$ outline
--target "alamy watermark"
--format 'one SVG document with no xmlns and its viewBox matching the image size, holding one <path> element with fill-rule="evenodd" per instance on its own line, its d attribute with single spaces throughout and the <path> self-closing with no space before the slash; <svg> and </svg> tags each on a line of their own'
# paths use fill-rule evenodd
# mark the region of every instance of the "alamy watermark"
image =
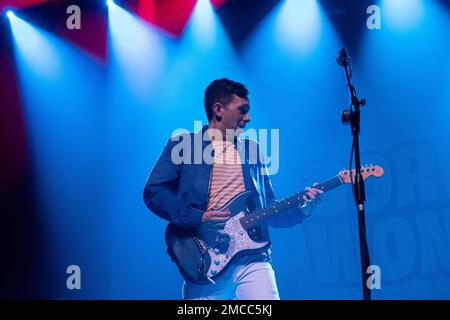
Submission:
<svg viewBox="0 0 450 320">
<path fill-rule="evenodd" d="M 81 270 L 79 266 L 77 265 L 69 265 L 66 270 L 66 273 L 70 275 L 69 276 L 66 281 L 66 285 L 67 289 L 72 290 L 76 289 L 79 290 L 81 289 Z"/>
<path fill-rule="evenodd" d="M 261 173 L 265 175 L 273 175 L 277 173 L 279 169 L 279 129 L 260 129 L 256 130 L 251 128 L 246 130 L 240 129 L 235 130 L 231 129 L 227 129 L 224 136 L 223 132 L 216 129 L 210 129 L 206 130 L 202 133 L 202 121 L 194 121 L 194 134 L 190 134 L 188 130 L 182 128 L 174 130 L 171 136 L 171 141 L 176 142 L 171 151 L 171 161 L 175 164 L 207 164 L 211 165 L 220 161 L 226 164 L 233 164 L 237 161 L 241 164 L 260 164 L 264 170 Z M 229 146 L 235 145 L 239 158 L 232 158 L 225 156 L 219 158 L 217 153 L 223 148 L 218 148 L 218 143 L 225 149 Z M 202 146 L 206 141 L 206 147 Z"/>
<path fill-rule="evenodd" d="M 367 267 L 366 273 L 371 275 L 367 278 L 366 284 L 368 289 L 373 290 L 375 289 L 380 290 L 381 288 L 381 268 L 377 265 L 371 265 Z"/>
<path fill-rule="evenodd" d="M 67 7 L 66 12 L 66 13 L 71 15 L 66 19 L 66 26 L 69 30 L 73 30 L 75 29 L 80 30 L 81 28 L 81 10 L 79 6 L 75 5 L 71 5 Z"/>
<path fill-rule="evenodd" d="M 370 15 L 367 19 L 366 22 L 366 27 L 370 30 L 380 30 L 381 28 L 381 10 L 380 6 L 376 5 L 371 5 L 367 7 L 366 13 Z"/>
<path fill-rule="evenodd" d="M 67 7 L 66 12 L 69 15 L 66 21 L 66 25 L 69 30 L 81 30 L 81 10 L 79 6 L 75 5 L 71 5 Z M 366 13 L 370 15 L 366 21 L 366 25 L 369 30 L 377 30 L 381 29 L 381 10 L 380 6 L 376 5 L 371 5 L 366 8 Z"/>
</svg>

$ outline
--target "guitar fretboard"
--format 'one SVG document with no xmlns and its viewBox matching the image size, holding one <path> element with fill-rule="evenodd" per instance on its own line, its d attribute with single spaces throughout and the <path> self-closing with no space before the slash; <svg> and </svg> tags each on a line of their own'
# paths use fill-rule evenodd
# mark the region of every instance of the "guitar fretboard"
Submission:
<svg viewBox="0 0 450 320">
<path fill-rule="evenodd" d="M 283 199 L 268 206 L 264 208 L 256 210 L 248 214 L 244 217 L 240 219 L 242 226 L 246 229 L 250 229 L 255 227 L 264 221 L 277 215 L 289 209 L 300 205 L 304 203 L 303 196 L 307 193 L 303 191 Z M 344 183 L 338 175 L 324 182 L 313 187 L 319 189 L 320 189 L 326 192 L 339 186 Z"/>
</svg>

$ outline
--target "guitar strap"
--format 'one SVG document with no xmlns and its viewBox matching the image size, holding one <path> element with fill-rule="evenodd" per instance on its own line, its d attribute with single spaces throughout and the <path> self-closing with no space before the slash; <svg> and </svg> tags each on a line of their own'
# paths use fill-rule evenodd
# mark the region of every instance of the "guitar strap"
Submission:
<svg viewBox="0 0 450 320">
<path fill-rule="evenodd" d="M 250 174 L 254 185 L 256 190 L 259 195 L 259 199 L 261 207 L 262 208 L 266 206 L 267 205 L 266 198 L 266 193 L 264 179 L 264 170 L 266 170 L 265 166 L 260 160 L 261 155 L 259 154 L 258 155 L 258 160 L 256 164 L 251 164 L 250 167 Z M 259 149 L 258 152 L 259 153 Z"/>
<path fill-rule="evenodd" d="M 238 138 L 237 141 L 237 148 L 239 152 L 240 156 L 243 156 L 245 165 L 248 167 L 248 171 L 255 190 L 258 194 L 259 203 L 261 208 L 267 205 L 266 198 L 266 193 L 264 179 L 266 178 L 263 176 L 268 174 L 267 169 L 264 164 L 261 160 L 264 155 L 260 154 L 259 146 L 256 145 L 256 148 L 252 149 L 250 146 L 250 139 L 243 139 L 244 144 L 244 148 L 242 148 L 242 140 Z M 245 171 L 243 169 L 243 174 Z"/>
</svg>

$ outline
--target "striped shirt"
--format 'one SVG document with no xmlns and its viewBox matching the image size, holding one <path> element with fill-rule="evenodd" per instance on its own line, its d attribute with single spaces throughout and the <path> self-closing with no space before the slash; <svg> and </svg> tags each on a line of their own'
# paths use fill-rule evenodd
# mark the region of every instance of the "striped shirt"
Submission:
<svg viewBox="0 0 450 320">
<path fill-rule="evenodd" d="M 209 198 L 207 210 L 219 209 L 237 194 L 241 192 L 245 191 L 241 163 L 239 155 L 233 143 L 229 141 L 212 141 L 214 150 L 214 156 L 211 181 L 210 180 Z"/>
</svg>

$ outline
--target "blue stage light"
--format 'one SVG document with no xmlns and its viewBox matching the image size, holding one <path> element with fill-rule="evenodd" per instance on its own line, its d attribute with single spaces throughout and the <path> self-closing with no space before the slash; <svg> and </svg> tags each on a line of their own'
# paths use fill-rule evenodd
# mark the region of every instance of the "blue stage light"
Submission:
<svg viewBox="0 0 450 320">
<path fill-rule="evenodd" d="M 419 26 L 423 21 L 425 16 L 426 10 L 426 2 L 422 0 L 383 0 L 381 8 L 385 24 L 393 31 L 404 31 L 408 32 Z"/>
<path fill-rule="evenodd" d="M 319 4 L 318 4 L 317 0 L 306 0 L 302 1 L 288 0 L 284 2 L 281 2 L 281 6 L 276 18 L 275 31 L 277 41 L 286 49 L 298 53 L 306 54 L 312 51 L 317 45 L 320 39 L 322 24 Z"/>
<path fill-rule="evenodd" d="M 13 11 L 9 10 L 6 12 L 7 17 L 10 19 L 13 19 L 11 18 L 15 17 L 15 15 Z"/>
</svg>

